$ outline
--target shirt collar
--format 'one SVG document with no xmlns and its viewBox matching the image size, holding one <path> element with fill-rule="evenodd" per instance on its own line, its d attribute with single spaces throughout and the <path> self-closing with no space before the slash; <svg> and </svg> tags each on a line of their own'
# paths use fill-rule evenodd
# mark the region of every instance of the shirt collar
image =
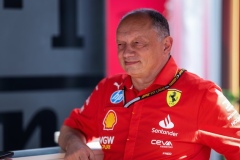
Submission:
<svg viewBox="0 0 240 160">
<path fill-rule="evenodd" d="M 166 64 L 160 72 L 153 83 L 154 84 L 160 85 L 163 86 L 167 85 L 173 78 L 177 73 L 178 69 L 178 67 L 176 63 L 172 57 L 173 56 L 171 56 Z"/>
<path fill-rule="evenodd" d="M 132 89 L 133 87 L 132 81 L 130 75 L 126 74 L 124 74 L 122 75 L 123 81 L 123 86 L 127 88 L 128 89 Z"/>
</svg>

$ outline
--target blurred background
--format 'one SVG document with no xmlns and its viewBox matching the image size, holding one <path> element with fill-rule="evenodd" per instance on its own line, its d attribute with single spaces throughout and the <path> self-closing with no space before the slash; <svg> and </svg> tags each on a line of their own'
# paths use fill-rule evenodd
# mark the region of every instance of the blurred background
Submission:
<svg viewBox="0 0 240 160">
<path fill-rule="evenodd" d="M 119 1 L 113 0 L 0 0 L 0 150 L 17 150 L 33 148 L 56 146 L 54 139 L 54 132 L 59 130 L 61 125 L 72 109 L 76 107 L 81 107 L 84 102 L 95 86 L 103 77 L 123 72 L 118 63 L 115 36 L 116 28 L 121 17 L 130 10 L 138 8 L 152 8 L 161 12 L 169 21 L 171 34 L 174 39 L 172 54 L 179 66 L 186 69 L 214 82 L 223 88 L 225 94 L 239 112 L 239 90 L 240 86 L 239 51 L 239 14 L 240 7 L 239 0 L 138 0 L 134 1 L 124 0 Z"/>
</svg>

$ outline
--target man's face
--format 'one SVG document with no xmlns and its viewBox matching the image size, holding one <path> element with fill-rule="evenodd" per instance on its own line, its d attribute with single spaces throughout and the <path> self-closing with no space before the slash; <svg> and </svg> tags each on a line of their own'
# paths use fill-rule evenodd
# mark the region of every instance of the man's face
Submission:
<svg viewBox="0 0 240 160">
<path fill-rule="evenodd" d="M 153 28 L 151 19 L 147 16 L 141 16 L 136 15 L 129 17 L 122 21 L 117 30 L 117 35 L 118 55 L 119 61 L 123 69 L 130 75 L 135 78 L 139 78 L 149 76 L 153 72 L 157 73 L 161 70 L 165 63 L 166 58 L 166 54 L 164 51 L 164 40 L 161 40 L 155 28 Z"/>
</svg>

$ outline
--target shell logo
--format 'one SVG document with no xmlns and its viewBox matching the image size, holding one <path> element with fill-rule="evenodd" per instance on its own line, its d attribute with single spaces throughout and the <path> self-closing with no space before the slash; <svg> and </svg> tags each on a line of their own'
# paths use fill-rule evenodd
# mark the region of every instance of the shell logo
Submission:
<svg viewBox="0 0 240 160">
<path fill-rule="evenodd" d="M 116 111 L 110 110 L 109 110 L 105 116 L 104 120 L 103 121 L 103 127 L 104 125 L 103 130 L 113 130 L 115 125 L 116 125 L 117 121 L 117 116 L 115 112 Z"/>
</svg>

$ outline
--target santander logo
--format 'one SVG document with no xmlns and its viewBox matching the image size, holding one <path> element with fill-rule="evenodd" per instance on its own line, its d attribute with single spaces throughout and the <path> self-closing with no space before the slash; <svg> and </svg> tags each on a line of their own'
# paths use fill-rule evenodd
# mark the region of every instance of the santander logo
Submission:
<svg viewBox="0 0 240 160">
<path fill-rule="evenodd" d="M 159 124 L 162 128 L 168 129 L 172 129 L 174 126 L 174 124 L 171 120 L 169 114 L 165 119 L 160 121 Z"/>
</svg>

